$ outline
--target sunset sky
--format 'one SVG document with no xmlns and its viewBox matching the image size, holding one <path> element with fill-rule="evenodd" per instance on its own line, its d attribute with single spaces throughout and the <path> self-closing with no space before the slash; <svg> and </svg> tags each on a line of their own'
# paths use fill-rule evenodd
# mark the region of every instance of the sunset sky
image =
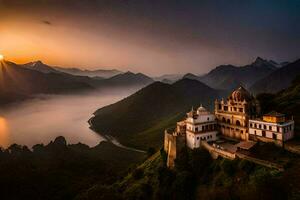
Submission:
<svg viewBox="0 0 300 200">
<path fill-rule="evenodd" d="M 184 0 L 55 0 L 0 0 L 0 54 L 4 55 L 7 60 L 23 63 L 35 60 L 41 60 L 48 64 L 70 67 L 77 67 L 93 69 L 98 68 L 108 69 L 115 68 L 126 71 L 142 72 L 151 75 L 157 75 L 165 73 L 183 73 L 190 72 L 198 74 L 204 73 L 220 64 L 232 64 L 241 65 L 252 62 L 257 56 L 278 61 L 292 61 L 300 57 L 300 1 L 296 0 L 275 1 L 259 0 L 244 1 L 238 0 L 229 1 L 225 0 L 190 1 Z"/>
</svg>

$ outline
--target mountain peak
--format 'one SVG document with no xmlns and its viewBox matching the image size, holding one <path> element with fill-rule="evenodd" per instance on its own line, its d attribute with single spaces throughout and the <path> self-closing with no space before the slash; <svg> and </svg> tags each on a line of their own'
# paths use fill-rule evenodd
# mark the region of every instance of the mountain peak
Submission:
<svg viewBox="0 0 300 200">
<path fill-rule="evenodd" d="M 40 64 L 45 64 L 40 60 L 38 60 L 33 63 Z"/>
<path fill-rule="evenodd" d="M 268 62 L 268 61 L 260 57 L 257 57 L 255 61 L 254 60 L 253 64 L 260 65 L 265 63 Z"/>
<path fill-rule="evenodd" d="M 257 67 L 267 67 L 275 69 L 278 64 L 274 61 L 269 61 L 260 57 L 257 57 L 255 61 L 252 64 L 252 66 Z"/>
</svg>

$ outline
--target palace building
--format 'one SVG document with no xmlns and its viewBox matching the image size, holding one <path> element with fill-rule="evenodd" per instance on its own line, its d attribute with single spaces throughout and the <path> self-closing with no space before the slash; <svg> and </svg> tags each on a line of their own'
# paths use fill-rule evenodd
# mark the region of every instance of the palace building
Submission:
<svg viewBox="0 0 300 200">
<path fill-rule="evenodd" d="M 243 87 L 240 87 L 232 92 L 227 99 L 228 100 L 215 101 L 215 114 L 211 113 L 201 105 L 197 110 L 192 109 L 187 115 L 186 119 L 177 123 L 176 129 L 171 132 L 165 129 L 164 148 L 165 151 L 168 155 L 167 166 L 174 167 L 178 151 L 185 146 L 191 149 L 198 148 L 202 146 L 215 155 L 220 155 L 226 158 L 234 159 L 236 155 L 236 151 L 240 149 L 244 150 L 248 150 L 254 146 L 257 141 L 268 142 L 272 142 L 283 147 L 284 142 L 294 137 L 294 123 L 293 119 L 287 119 L 284 114 L 273 112 L 263 115 L 262 118 L 258 118 L 260 113 L 260 106 L 258 101 Z M 237 143 L 233 145 L 228 143 L 224 150 L 219 144 L 229 139 L 234 139 Z"/>
<path fill-rule="evenodd" d="M 256 100 L 245 88 L 239 87 L 237 90 L 233 91 L 226 101 L 222 99 L 221 101 L 215 100 L 215 116 L 216 116 L 221 134 L 227 137 L 233 138 L 241 140 L 249 140 L 248 127 L 248 123 L 249 119 L 256 118 L 260 111 L 259 103 Z"/>
<path fill-rule="evenodd" d="M 206 110 L 202 105 L 195 111 L 193 108 L 188 114 L 187 112 L 187 119 L 185 120 L 186 126 L 186 145 L 191 149 L 200 147 L 200 142 L 204 140 L 205 141 L 215 141 L 217 138 L 217 125 L 215 115 Z"/>
<path fill-rule="evenodd" d="M 249 139 L 256 141 L 271 142 L 281 146 L 285 143 L 284 142 L 294 137 L 294 123 L 293 119 L 287 119 L 285 115 L 274 111 L 271 112 L 263 116 L 262 119 L 249 120 Z"/>
<path fill-rule="evenodd" d="M 181 149 L 184 145 L 192 149 L 201 147 L 200 146 L 201 141 L 206 141 L 208 142 L 217 140 L 217 127 L 215 115 L 207 111 L 202 105 L 196 110 L 192 109 L 191 111 L 187 113 L 187 117 L 184 121 L 177 122 L 176 130 L 172 132 L 165 130 L 164 148 L 168 155 L 167 166 L 174 166 L 174 161 L 177 155 L 177 151 Z"/>
</svg>

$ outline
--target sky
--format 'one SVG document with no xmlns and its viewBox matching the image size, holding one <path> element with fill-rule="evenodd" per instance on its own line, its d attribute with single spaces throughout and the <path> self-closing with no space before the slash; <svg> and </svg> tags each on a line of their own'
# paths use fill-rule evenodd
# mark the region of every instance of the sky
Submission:
<svg viewBox="0 0 300 200">
<path fill-rule="evenodd" d="M 219 65 L 224 64 L 244 65 L 252 62 L 258 56 L 280 62 L 287 61 L 292 61 L 300 58 L 300 0 L 294 0 L 217 0 L 110 0 L 0 0 L 0 54 L 4 55 L 6 60 L 22 63 L 39 60 L 51 65 L 92 69 L 100 68 L 105 69 L 116 68 L 123 71 L 141 72 L 154 76 L 164 74 L 189 73 L 202 74 Z"/>
</svg>

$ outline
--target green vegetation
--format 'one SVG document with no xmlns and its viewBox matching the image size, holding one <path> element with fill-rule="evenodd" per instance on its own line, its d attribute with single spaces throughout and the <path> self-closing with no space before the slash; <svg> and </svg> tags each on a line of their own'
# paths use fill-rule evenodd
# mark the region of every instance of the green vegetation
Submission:
<svg viewBox="0 0 300 200">
<path fill-rule="evenodd" d="M 177 121 L 181 120 L 190 109 L 193 106 L 199 106 L 201 103 L 209 108 L 213 108 L 213 101 L 219 96 L 219 92 L 211 88 L 196 80 L 183 79 L 171 85 L 158 82 L 156 82 L 146 87 L 132 95 L 116 103 L 100 109 L 95 112 L 95 116 L 91 121 L 93 129 L 102 134 L 108 134 L 117 138 L 122 144 L 146 150 L 150 147 L 159 148 L 163 141 L 164 129 L 174 127 Z"/>
<path fill-rule="evenodd" d="M 165 166 L 166 156 L 164 151 L 158 152 L 152 156 L 130 173 L 123 179 L 110 186 L 104 186 L 100 187 L 99 185 L 93 187 L 93 192 L 85 192 L 82 199 L 93 199 L 92 194 L 106 194 L 111 191 L 115 195 L 112 199 L 128 199 L 132 200 L 143 199 L 184 199 L 250 199 L 295 199 L 299 198 L 300 186 L 298 182 L 300 175 L 298 169 L 299 165 L 299 158 L 293 160 L 293 164 L 287 168 L 283 173 L 276 170 L 269 169 L 244 160 L 236 160 L 232 161 L 224 159 L 212 160 L 208 152 L 200 149 L 190 150 L 184 148 L 179 154 L 176 163 L 174 170 L 170 170 Z M 111 199 L 102 195 L 97 199 Z"/>
<path fill-rule="evenodd" d="M 298 76 L 292 83 L 292 85 L 286 89 L 279 92 L 275 94 L 266 94 L 266 93 L 258 95 L 258 97 L 257 97 L 261 103 L 262 111 L 264 113 L 266 113 L 272 110 L 275 110 L 279 112 L 285 113 L 294 117 L 296 125 L 297 133 L 300 129 L 299 124 L 300 126 L 300 76 Z"/>
<path fill-rule="evenodd" d="M 102 142 L 95 147 L 91 148 L 83 144 L 66 145 L 66 141 L 63 137 L 59 137 L 45 146 L 41 144 L 35 145 L 31 151 L 25 146 L 21 146 L 15 144 L 6 149 L 1 149 L 0 154 L 0 187 L 1 199 L 73 199 L 81 193 L 97 184 L 104 184 L 109 185 L 116 181 L 121 177 L 125 175 L 130 168 L 134 168 L 136 164 L 145 159 L 145 154 L 127 150 L 117 147 L 110 143 L 106 142 Z"/>
</svg>

